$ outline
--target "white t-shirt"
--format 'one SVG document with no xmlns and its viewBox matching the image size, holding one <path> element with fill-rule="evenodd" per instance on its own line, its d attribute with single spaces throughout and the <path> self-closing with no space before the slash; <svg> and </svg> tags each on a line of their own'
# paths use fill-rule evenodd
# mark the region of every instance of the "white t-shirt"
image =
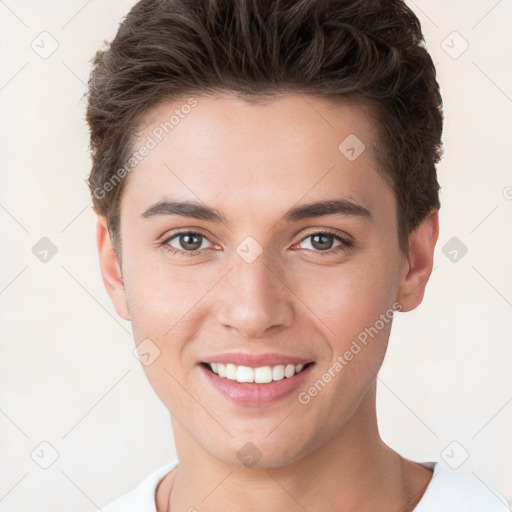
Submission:
<svg viewBox="0 0 512 512">
<path fill-rule="evenodd" d="M 433 471 L 433 476 L 422 498 L 412 512 L 510 512 L 510 507 L 505 498 L 494 489 L 476 478 L 462 475 L 440 463 L 429 462 L 421 464 Z M 156 488 L 165 475 L 177 466 L 178 461 L 174 461 L 149 474 L 134 490 L 119 498 L 103 509 L 103 512 L 156 512 L 155 498 Z"/>
</svg>

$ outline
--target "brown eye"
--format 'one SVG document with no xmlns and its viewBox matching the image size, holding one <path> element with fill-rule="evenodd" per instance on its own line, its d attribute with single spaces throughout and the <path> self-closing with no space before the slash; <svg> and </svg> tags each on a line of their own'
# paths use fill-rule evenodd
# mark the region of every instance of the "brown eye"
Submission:
<svg viewBox="0 0 512 512">
<path fill-rule="evenodd" d="M 328 256 L 342 251 L 351 249 L 354 245 L 351 240 L 340 235 L 328 232 L 317 232 L 309 235 L 300 241 L 301 248 L 306 250 L 317 256 Z"/>
<path fill-rule="evenodd" d="M 162 242 L 165 247 L 175 254 L 181 254 L 189 256 L 201 251 L 202 249 L 207 248 L 208 244 L 204 245 L 202 243 L 209 240 L 203 234 L 195 232 L 186 232 L 182 232 L 176 233 Z"/>
<path fill-rule="evenodd" d="M 334 239 L 334 235 L 329 235 L 321 233 L 310 236 L 311 244 L 315 249 L 322 250 L 326 250 L 332 248 L 333 243 Z"/>
<path fill-rule="evenodd" d="M 340 236 L 329 233 L 321 233 L 314 233 L 304 238 L 301 242 L 301 244 L 308 240 L 311 247 L 302 247 L 308 249 L 312 249 L 316 251 L 326 251 L 333 248 L 336 240 L 339 242 L 337 245 L 343 245 L 344 241 Z"/>
<path fill-rule="evenodd" d="M 187 250 L 196 250 L 200 248 L 202 243 L 202 235 L 194 234 L 180 234 L 177 238 L 182 249 Z"/>
</svg>

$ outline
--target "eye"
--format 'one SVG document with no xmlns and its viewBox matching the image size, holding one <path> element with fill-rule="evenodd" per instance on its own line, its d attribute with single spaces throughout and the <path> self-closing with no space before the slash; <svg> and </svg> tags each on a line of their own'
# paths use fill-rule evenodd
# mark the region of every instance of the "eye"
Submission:
<svg viewBox="0 0 512 512">
<path fill-rule="evenodd" d="M 207 248 L 202 244 L 208 240 L 202 233 L 191 231 L 184 231 L 182 232 L 178 232 L 167 238 L 160 244 L 167 250 L 174 254 L 186 256 L 193 256 L 201 252 L 201 250 Z"/>
<path fill-rule="evenodd" d="M 208 238 L 201 233 L 193 231 L 184 231 L 175 233 L 158 244 L 166 250 L 178 256 L 191 257 L 197 255 L 208 248 Z M 299 242 L 299 246 L 309 240 L 310 247 L 300 247 L 321 256 L 328 255 L 349 249 L 353 246 L 353 242 L 349 239 L 337 234 L 326 231 L 323 231 L 310 234 Z M 337 245 L 332 245 L 337 241 Z"/>
<path fill-rule="evenodd" d="M 322 256 L 332 254 L 349 248 L 353 246 L 353 242 L 347 238 L 343 237 L 340 235 L 325 231 L 313 233 L 304 238 L 299 244 L 299 245 L 310 239 L 309 246 L 311 247 L 305 247 L 305 249 L 318 253 Z M 333 245 L 335 241 L 340 242 L 336 245 Z"/>
</svg>

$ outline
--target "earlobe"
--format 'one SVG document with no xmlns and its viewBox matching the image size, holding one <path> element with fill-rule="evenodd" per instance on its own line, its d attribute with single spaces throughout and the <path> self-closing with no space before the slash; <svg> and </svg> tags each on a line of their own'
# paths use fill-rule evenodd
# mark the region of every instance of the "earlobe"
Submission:
<svg viewBox="0 0 512 512">
<path fill-rule="evenodd" d="M 439 228 L 438 209 L 433 209 L 420 224 L 409 236 L 409 259 L 404 261 L 404 267 L 401 281 L 398 293 L 397 300 L 402 306 L 401 311 L 406 312 L 415 309 L 422 301 L 427 283 L 433 268 L 433 263 L 435 246 L 438 238 Z"/>
<path fill-rule="evenodd" d="M 104 285 L 113 303 L 117 313 L 125 320 L 130 320 L 130 318 L 123 279 L 119 262 L 117 255 L 112 245 L 105 217 L 97 215 L 96 238 L 99 257 L 100 269 Z"/>
</svg>

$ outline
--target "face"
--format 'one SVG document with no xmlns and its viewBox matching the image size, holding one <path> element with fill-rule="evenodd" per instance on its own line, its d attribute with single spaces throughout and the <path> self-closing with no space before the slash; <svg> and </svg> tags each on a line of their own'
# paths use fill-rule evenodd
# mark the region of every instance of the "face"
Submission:
<svg viewBox="0 0 512 512">
<path fill-rule="evenodd" d="M 297 95 L 281 97 L 270 103 L 254 105 L 232 97 L 197 97 L 194 108 L 181 108 L 186 102 L 159 105 L 147 118 L 134 147 L 141 147 L 151 139 L 156 142 L 129 175 L 121 202 L 122 284 L 111 295 L 119 313 L 131 320 L 136 344 L 142 343 L 147 377 L 171 415 L 178 447 L 180 436 L 209 456 L 240 467 L 248 454 L 254 466 L 269 467 L 292 463 L 336 439 L 358 415 L 373 384 L 385 352 L 393 310 L 401 309 L 411 267 L 399 249 L 395 198 L 389 185 L 378 170 L 372 151 L 377 138 L 369 109 L 362 106 Z M 182 114 L 170 132 L 161 127 L 178 109 Z"/>
</svg>

